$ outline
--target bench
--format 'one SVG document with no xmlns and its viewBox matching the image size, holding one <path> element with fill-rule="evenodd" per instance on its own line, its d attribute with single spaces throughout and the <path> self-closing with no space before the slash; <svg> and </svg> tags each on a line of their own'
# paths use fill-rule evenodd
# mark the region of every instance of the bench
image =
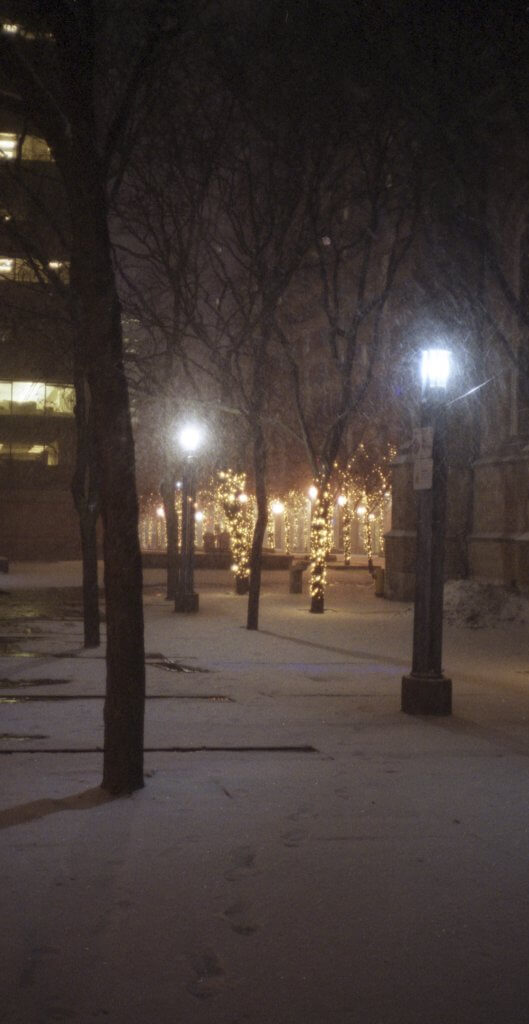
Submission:
<svg viewBox="0 0 529 1024">
<path fill-rule="evenodd" d="M 302 593 L 303 572 L 309 567 L 310 563 L 309 559 L 297 560 L 292 562 L 289 572 L 289 592 L 292 594 L 297 594 Z"/>
</svg>

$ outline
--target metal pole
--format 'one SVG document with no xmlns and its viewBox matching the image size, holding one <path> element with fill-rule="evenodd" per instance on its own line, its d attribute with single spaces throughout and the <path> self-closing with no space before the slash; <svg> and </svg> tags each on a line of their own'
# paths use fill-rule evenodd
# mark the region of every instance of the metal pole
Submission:
<svg viewBox="0 0 529 1024">
<path fill-rule="evenodd" d="M 175 601 L 175 612 L 197 612 L 199 607 L 199 595 L 194 592 L 194 523 L 195 483 L 194 464 L 191 456 L 187 456 L 184 461 L 182 479 L 182 515 L 181 546 L 178 577 L 178 586 Z"/>
<path fill-rule="evenodd" d="M 452 682 L 442 673 L 442 649 L 444 561 L 447 481 L 446 440 L 446 411 L 440 395 L 432 392 L 422 405 L 421 427 L 432 430 L 432 447 L 431 486 L 421 486 L 417 493 L 417 540 L 412 672 L 402 678 L 401 709 L 408 714 L 424 714 L 449 715 L 452 708 Z"/>
</svg>

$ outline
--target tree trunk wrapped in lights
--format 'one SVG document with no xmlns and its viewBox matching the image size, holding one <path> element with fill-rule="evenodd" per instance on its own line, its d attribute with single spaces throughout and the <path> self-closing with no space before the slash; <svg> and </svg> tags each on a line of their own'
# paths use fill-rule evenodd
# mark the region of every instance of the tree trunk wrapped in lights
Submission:
<svg viewBox="0 0 529 1024">
<path fill-rule="evenodd" d="M 351 505 L 349 500 L 346 501 L 342 508 L 343 537 L 344 559 L 344 564 L 348 566 L 351 562 L 352 546 L 352 540 L 351 533 L 353 517 Z"/>
<path fill-rule="evenodd" d="M 311 599 L 310 612 L 315 613 L 323 613 L 327 571 L 326 566 L 326 558 L 331 548 L 331 520 L 332 514 L 331 493 L 327 482 L 318 481 L 317 494 L 314 499 L 313 511 L 311 523 L 310 542 L 310 591 Z"/>
<path fill-rule="evenodd" d="M 245 489 L 246 479 L 244 473 L 236 473 L 229 469 L 218 473 L 217 500 L 223 516 L 230 539 L 230 546 L 234 561 L 231 567 L 235 577 L 235 589 L 238 594 L 247 594 L 249 586 L 250 566 L 250 554 L 252 541 L 254 518 L 254 501 L 248 498 Z"/>
</svg>

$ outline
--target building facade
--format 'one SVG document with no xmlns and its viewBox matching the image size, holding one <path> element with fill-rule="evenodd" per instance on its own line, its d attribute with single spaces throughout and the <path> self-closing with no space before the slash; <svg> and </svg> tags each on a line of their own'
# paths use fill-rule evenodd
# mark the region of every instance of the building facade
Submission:
<svg viewBox="0 0 529 1024">
<path fill-rule="evenodd" d="M 62 559 L 80 557 L 79 531 L 70 488 L 75 456 L 74 393 L 70 363 L 71 340 L 67 296 L 68 263 L 65 249 L 64 214 L 59 180 L 47 146 L 27 125 L 16 124 L 11 114 L 0 111 L 0 553 L 11 559 Z"/>
</svg>

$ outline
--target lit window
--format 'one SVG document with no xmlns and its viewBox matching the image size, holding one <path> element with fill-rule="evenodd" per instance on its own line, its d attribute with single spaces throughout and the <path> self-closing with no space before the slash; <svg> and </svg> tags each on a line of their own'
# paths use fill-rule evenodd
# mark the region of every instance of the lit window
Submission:
<svg viewBox="0 0 529 1024">
<path fill-rule="evenodd" d="M 7 159 L 12 159 L 16 156 L 18 144 L 18 139 L 16 134 L 12 133 L 0 133 L 0 158 Z"/>
<path fill-rule="evenodd" d="M 45 384 L 38 382 L 17 381 L 13 383 L 13 391 L 12 396 L 13 406 L 18 406 L 16 412 L 24 414 L 32 414 L 44 411 L 45 399 Z"/>
<path fill-rule="evenodd" d="M 15 263 L 14 259 L 6 258 L 0 258 L 0 274 L 5 276 L 9 276 L 13 275 L 15 267 Z"/>
<path fill-rule="evenodd" d="M 73 387 L 67 386 L 28 381 L 0 381 L 0 415 L 52 415 L 69 416 L 73 415 L 75 400 L 75 392 Z"/>
<path fill-rule="evenodd" d="M 12 388 L 12 382 L 0 381 L 0 415 L 10 414 L 11 410 Z"/>
<path fill-rule="evenodd" d="M 50 149 L 44 139 L 31 135 L 25 135 L 21 138 L 15 133 L 5 133 L 0 133 L 0 159 L 14 159 L 17 155 L 20 142 L 21 142 L 21 156 L 24 161 L 51 161 L 51 155 Z"/>
<path fill-rule="evenodd" d="M 46 385 L 45 409 L 47 414 L 72 415 L 75 403 L 75 392 L 73 387 L 69 387 L 52 385 Z"/>
<path fill-rule="evenodd" d="M 45 466 L 54 466 L 58 465 L 58 444 L 23 442 L 4 442 L 0 447 L 0 461 L 11 460 L 38 463 Z"/>
</svg>

